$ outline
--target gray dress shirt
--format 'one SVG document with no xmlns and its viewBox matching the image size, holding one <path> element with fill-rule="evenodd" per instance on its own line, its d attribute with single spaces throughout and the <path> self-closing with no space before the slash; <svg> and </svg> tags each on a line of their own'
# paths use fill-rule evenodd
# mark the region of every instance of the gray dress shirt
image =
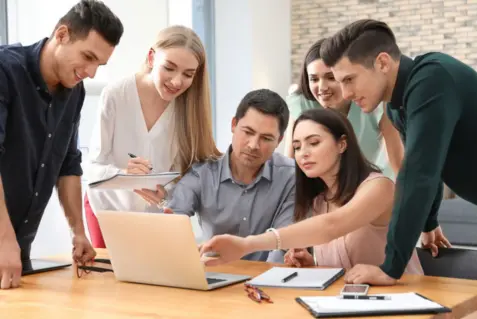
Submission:
<svg viewBox="0 0 477 319">
<path fill-rule="evenodd" d="M 269 160 L 265 162 L 262 169 L 254 181 L 248 185 L 243 185 L 235 181 L 232 176 L 229 164 L 230 149 L 220 160 L 195 164 L 187 174 L 176 185 L 172 198 L 167 205 L 176 213 L 192 216 L 197 214 L 205 239 L 209 239 L 215 235 L 228 234 L 244 237 L 263 233 L 269 228 L 280 228 L 293 223 L 295 192 L 295 165 L 293 160 L 275 152 Z M 244 257 L 243 259 L 276 262 L 283 262 L 283 253 L 279 251 L 253 253 Z"/>
</svg>

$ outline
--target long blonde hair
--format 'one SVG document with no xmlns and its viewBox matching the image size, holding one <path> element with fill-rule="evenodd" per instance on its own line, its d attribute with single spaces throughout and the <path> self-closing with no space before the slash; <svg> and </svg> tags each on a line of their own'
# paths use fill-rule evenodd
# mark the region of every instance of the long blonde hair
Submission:
<svg viewBox="0 0 477 319">
<path fill-rule="evenodd" d="M 177 157 L 175 161 L 182 175 L 196 162 L 201 162 L 207 160 L 215 160 L 222 155 L 216 147 L 213 137 L 212 128 L 212 123 L 209 81 L 206 56 L 204 47 L 200 39 L 194 31 L 184 26 L 177 25 L 168 27 L 160 31 L 152 48 L 155 49 L 165 49 L 175 47 L 181 47 L 189 49 L 197 59 L 199 63 L 191 86 L 183 93 L 175 99 L 174 111 L 175 115 L 174 124 L 174 130 L 176 134 L 177 148 Z M 150 68 L 146 61 L 144 66 L 149 73 Z"/>
</svg>

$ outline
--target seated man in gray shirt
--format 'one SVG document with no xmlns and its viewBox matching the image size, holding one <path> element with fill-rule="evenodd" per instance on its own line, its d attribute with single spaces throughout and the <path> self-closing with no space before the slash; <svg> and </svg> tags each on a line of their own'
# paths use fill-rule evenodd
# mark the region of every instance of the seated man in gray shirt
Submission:
<svg viewBox="0 0 477 319">
<path fill-rule="evenodd" d="M 231 234 L 245 237 L 265 232 L 269 228 L 280 228 L 293 223 L 295 188 L 295 165 L 293 160 L 278 153 L 274 152 L 282 139 L 289 120 L 289 112 L 286 102 L 276 93 L 266 89 L 249 92 L 242 100 L 232 121 L 232 144 L 224 156 L 218 160 L 194 164 L 176 185 L 172 198 L 166 205 L 165 212 L 192 215 L 196 214 L 206 239 L 218 234 Z M 267 251 L 246 255 L 243 259 L 265 261 L 283 262 L 283 255 L 281 251 Z"/>
</svg>

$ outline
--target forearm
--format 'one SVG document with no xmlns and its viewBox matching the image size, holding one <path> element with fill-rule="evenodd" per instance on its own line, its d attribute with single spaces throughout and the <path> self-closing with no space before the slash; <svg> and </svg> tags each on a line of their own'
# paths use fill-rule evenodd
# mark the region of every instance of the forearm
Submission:
<svg viewBox="0 0 477 319">
<path fill-rule="evenodd" d="M 429 216 L 431 206 L 437 190 L 437 181 L 428 180 L 427 178 L 421 178 L 417 177 L 417 172 L 412 172 L 404 166 L 398 178 L 396 190 L 396 199 L 387 237 L 386 254 L 385 261 L 381 267 L 383 271 L 391 277 L 396 279 L 400 278 L 406 267 L 416 246 L 417 242 Z M 409 176 L 413 176 L 412 180 Z"/>
<path fill-rule="evenodd" d="M 14 235 L 14 231 L 8 212 L 6 205 L 4 194 L 3 184 L 0 177 L 0 238 L 3 238 L 5 236 Z"/>
<path fill-rule="evenodd" d="M 431 211 L 428 217 L 425 225 L 423 231 L 425 232 L 429 232 L 433 230 L 439 226 L 438 221 L 438 213 L 443 196 L 443 183 L 441 182 L 438 187 L 437 195 L 436 196 L 432 205 Z"/>
<path fill-rule="evenodd" d="M 281 249 L 303 248 L 328 242 L 336 236 L 332 232 L 331 227 L 328 227 L 326 222 L 324 216 L 315 216 L 286 227 L 278 229 L 281 242 Z M 272 250 L 277 248 L 277 238 L 273 232 L 268 232 L 263 234 L 248 236 L 247 239 L 250 252 Z M 317 231 L 318 228 L 321 231 Z"/>
<path fill-rule="evenodd" d="M 70 227 L 74 235 L 84 235 L 85 231 L 83 222 L 82 211 L 82 199 L 81 180 L 80 176 L 73 176 L 61 176 L 58 180 L 57 187 L 58 191 L 59 199 L 64 211 Z"/>
</svg>

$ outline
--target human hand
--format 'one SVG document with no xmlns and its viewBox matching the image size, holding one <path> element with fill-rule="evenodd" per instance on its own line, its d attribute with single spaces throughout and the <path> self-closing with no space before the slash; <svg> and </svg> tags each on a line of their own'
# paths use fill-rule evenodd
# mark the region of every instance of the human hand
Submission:
<svg viewBox="0 0 477 319">
<path fill-rule="evenodd" d="M 344 278 L 345 282 L 349 284 L 366 284 L 375 285 L 390 286 L 396 284 L 397 280 L 389 276 L 385 273 L 377 266 L 372 265 L 358 264 L 353 267 L 352 269 L 347 272 Z"/>
<path fill-rule="evenodd" d="M 203 260 L 206 266 L 213 266 L 218 265 L 237 260 L 247 254 L 247 242 L 246 238 L 226 234 L 215 236 L 205 243 L 200 246 L 200 255 L 204 256 Z M 207 253 L 213 254 L 215 257 L 207 257 Z"/>
<path fill-rule="evenodd" d="M 150 161 L 142 158 L 140 157 L 135 157 L 130 159 L 129 158 L 128 165 L 126 171 L 127 174 L 132 174 L 143 175 L 148 174 L 151 172 L 152 168 Z"/>
<path fill-rule="evenodd" d="M 87 238 L 85 234 L 79 235 L 74 235 L 73 240 L 73 260 L 80 265 L 84 265 L 89 262 L 93 261 L 94 257 L 96 256 L 96 252 Z"/>
<path fill-rule="evenodd" d="M 314 266 L 314 261 L 313 256 L 309 253 L 307 249 L 300 248 L 298 249 L 289 249 L 285 255 L 284 258 L 284 263 L 289 266 L 300 267 L 305 267 Z"/>
<path fill-rule="evenodd" d="M 22 264 L 20 255 L 21 251 L 15 235 L 12 230 L 10 235 L 10 231 L 5 232 L 0 238 L 0 276 L 1 281 L 0 284 L 0 288 L 3 289 L 16 288 L 20 286 L 20 281 L 22 270 Z"/>
<path fill-rule="evenodd" d="M 152 205 L 157 205 L 161 203 L 167 196 L 167 192 L 163 186 L 161 185 L 157 185 L 156 187 L 156 191 L 150 190 L 148 189 L 134 190 L 135 193 L 139 195 L 147 202 Z"/>
<path fill-rule="evenodd" d="M 423 232 L 421 235 L 421 246 L 426 249 L 430 249 L 433 257 L 437 257 L 439 247 L 451 248 L 451 244 L 445 236 L 442 231 L 441 227 L 439 226 L 433 230 L 429 232 Z"/>
</svg>

